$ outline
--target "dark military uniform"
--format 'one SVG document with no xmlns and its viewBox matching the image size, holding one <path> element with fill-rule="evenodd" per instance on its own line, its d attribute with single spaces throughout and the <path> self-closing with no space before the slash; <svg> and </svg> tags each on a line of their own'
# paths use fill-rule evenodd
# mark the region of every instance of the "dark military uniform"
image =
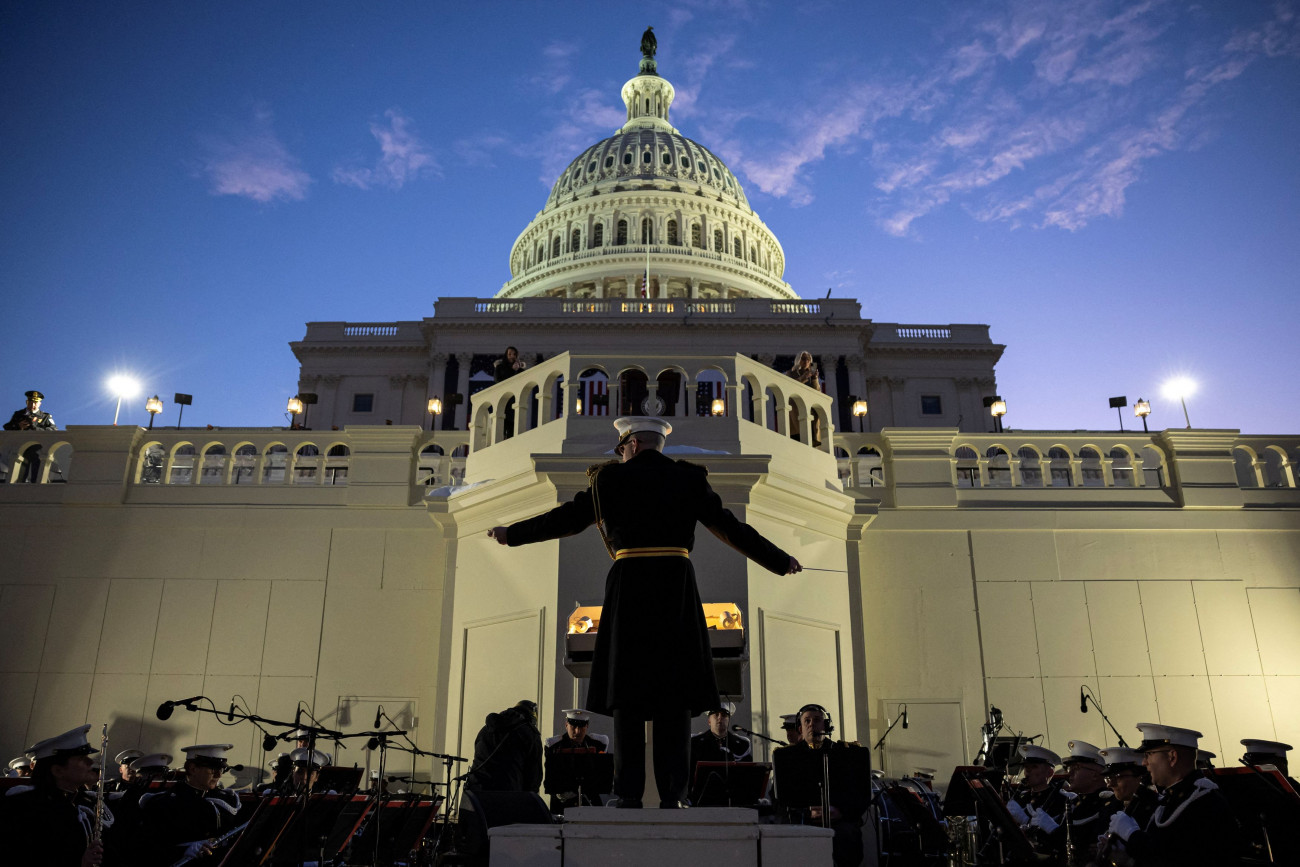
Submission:
<svg viewBox="0 0 1300 867">
<path fill-rule="evenodd" d="M 148 852 L 146 863 L 158 864 L 162 867 L 172 864 L 184 854 L 186 846 L 193 842 L 211 839 L 230 829 L 240 808 L 240 801 L 237 792 L 219 787 L 205 792 L 180 781 L 170 790 L 145 794 L 140 800 L 143 846 Z"/>
<path fill-rule="evenodd" d="M 643 720 L 655 717 L 655 759 L 661 802 L 685 797 L 690 718 L 717 706 L 718 699 L 709 638 L 691 560 L 684 556 L 638 556 L 616 560 L 608 572 L 586 707 L 599 714 L 616 714 L 616 792 L 638 800 L 645 782 L 632 752 L 643 736 L 633 731 Z M 577 534 L 596 522 L 598 500 L 607 539 L 613 549 L 694 548 L 696 523 L 703 523 L 721 540 L 776 574 L 786 574 L 791 557 L 734 516 L 708 484 L 706 468 L 667 457 L 659 451 L 643 450 L 624 463 L 611 463 L 594 472 L 591 487 L 549 512 L 508 527 L 507 544 L 514 546 Z"/>
<path fill-rule="evenodd" d="M 3 853 L 2 863 L 17 865 L 40 865 L 44 867 L 79 867 L 93 834 L 93 814 L 75 803 L 75 793 L 65 792 L 51 786 L 39 786 L 32 788 L 20 787 L 10 790 L 0 801 L 0 849 Z"/>
<path fill-rule="evenodd" d="M 38 410 L 34 412 L 26 408 L 14 412 L 9 422 L 2 425 L 5 430 L 17 431 L 22 430 L 53 431 L 57 429 L 50 413 Z M 34 483 L 39 481 L 41 445 L 33 443 L 23 453 L 22 481 Z"/>
<path fill-rule="evenodd" d="M 833 864 L 837 867 L 855 867 L 861 863 L 863 855 L 862 823 L 870 801 L 853 792 L 837 791 L 832 780 L 831 806 L 839 812 L 839 817 L 829 819 L 829 826 L 833 831 Z M 813 747 L 805 740 L 780 748 L 804 752 L 814 752 L 818 750 L 835 751 L 863 749 L 860 744 L 832 740 L 828 737 L 823 742 L 821 747 Z"/>
<path fill-rule="evenodd" d="M 724 738 L 718 738 L 710 729 L 698 734 L 692 736 L 690 744 L 690 760 L 692 771 L 700 761 L 717 762 L 753 762 L 751 740 L 729 731 Z"/>
<path fill-rule="evenodd" d="M 1216 785 L 1198 770 L 1159 793 L 1157 806 L 1149 821 L 1130 835 L 1125 848 L 1139 867 L 1220 867 L 1237 863 L 1239 830 L 1228 803 Z"/>
<path fill-rule="evenodd" d="M 587 751 L 598 753 L 607 753 L 609 746 L 608 736 L 587 733 L 581 740 L 572 739 L 567 732 L 551 738 L 546 741 L 544 752 L 547 757 L 561 753 Z M 585 794 L 580 798 L 579 792 L 552 793 L 550 799 L 550 808 L 553 813 L 562 813 L 565 808 L 579 806 L 583 803 L 590 804 Z M 548 787 L 552 784 L 547 782 Z"/>
</svg>

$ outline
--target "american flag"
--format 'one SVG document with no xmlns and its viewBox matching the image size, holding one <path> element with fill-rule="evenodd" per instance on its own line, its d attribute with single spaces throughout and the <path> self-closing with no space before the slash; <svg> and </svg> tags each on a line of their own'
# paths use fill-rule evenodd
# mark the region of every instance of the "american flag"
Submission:
<svg viewBox="0 0 1300 867">
<path fill-rule="evenodd" d="M 696 397 L 697 415 L 702 416 L 710 415 L 713 400 L 719 398 L 726 399 L 724 394 L 725 388 L 724 383 L 717 381 L 710 381 L 706 380 L 697 382 L 697 393 Z"/>
<path fill-rule="evenodd" d="M 588 416 L 608 416 L 609 408 L 607 402 L 599 405 L 592 399 L 595 397 L 608 395 L 608 381 L 600 377 L 581 381 L 580 391 L 583 409 L 582 414 Z"/>
</svg>

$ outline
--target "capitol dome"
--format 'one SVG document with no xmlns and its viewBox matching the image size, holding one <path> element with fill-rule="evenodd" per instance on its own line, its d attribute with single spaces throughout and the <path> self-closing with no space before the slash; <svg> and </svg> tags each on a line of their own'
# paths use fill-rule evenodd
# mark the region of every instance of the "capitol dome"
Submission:
<svg viewBox="0 0 1300 867">
<path fill-rule="evenodd" d="M 640 72 L 621 88 L 628 121 L 612 135 L 589 147 L 568 165 L 553 186 L 543 208 L 516 239 L 510 257 L 511 278 L 497 294 L 498 298 L 547 297 L 584 298 L 754 298 L 792 299 L 798 297 L 783 279 L 784 253 L 778 241 L 752 209 L 738 179 L 718 156 L 672 127 L 668 113 L 675 94 L 672 84 L 657 74 L 653 57 L 643 57 Z"/>
</svg>

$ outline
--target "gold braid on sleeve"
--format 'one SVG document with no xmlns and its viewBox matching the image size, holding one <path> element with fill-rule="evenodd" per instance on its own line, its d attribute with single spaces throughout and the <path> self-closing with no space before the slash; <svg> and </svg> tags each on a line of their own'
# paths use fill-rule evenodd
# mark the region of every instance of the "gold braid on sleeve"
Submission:
<svg viewBox="0 0 1300 867">
<path fill-rule="evenodd" d="M 597 479 L 602 470 L 619 462 L 617 461 L 609 461 L 604 463 L 593 465 L 586 470 L 590 485 L 597 528 L 611 560 L 616 560 L 616 552 L 614 547 L 607 535 L 601 509 Z"/>
</svg>

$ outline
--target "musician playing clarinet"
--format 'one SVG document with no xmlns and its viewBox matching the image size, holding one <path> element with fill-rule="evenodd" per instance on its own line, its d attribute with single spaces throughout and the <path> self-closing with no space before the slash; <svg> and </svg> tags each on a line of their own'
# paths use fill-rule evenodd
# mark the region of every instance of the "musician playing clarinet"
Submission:
<svg viewBox="0 0 1300 867">
<path fill-rule="evenodd" d="M 1022 759 L 1022 778 L 1006 805 L 1009 813 L 1025 830 L 1036 852 L 1054 858 L 1062 852 L 1063 840 L 1055 834 L 1064 818 L 1066 798 L 1062 785 L 1054 779 L 1055 768 L 1062 760 L 1053 750 L 1030 744 L 1018 748 Z"/>
<path fill-rule="evenodd" d="M 86 737 L 91 725 L 84 725 L 58 736 L 41 741 L 26 750 L 36 757 L 30 787 L 14 787 L 0 799 L 0 843 L 8 864 L 50 867 L 99 867 L 104 849 L 93 837 L 94 814 L 89 808 L 77 804 L 76 800 L 83 787 L 94 780 L 96 767 L 90 756 L 99 752 L 90 745 Z"/>
</svg>

